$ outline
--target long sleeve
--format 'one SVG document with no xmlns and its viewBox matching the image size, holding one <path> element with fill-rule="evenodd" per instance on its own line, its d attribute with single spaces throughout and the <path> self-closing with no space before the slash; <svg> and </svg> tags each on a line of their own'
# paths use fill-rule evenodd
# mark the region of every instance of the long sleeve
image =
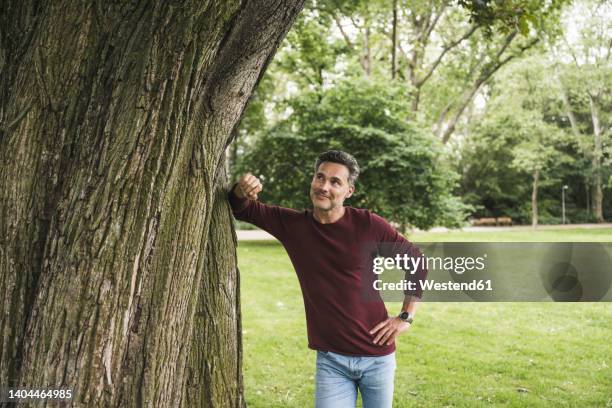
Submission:
<svg viewBox="0 0 612 408">
<path fill-rule="evenodd" d="M 287 225 L 288 218 L 300 213 L 294 210 L 277 206 L 264 204 L 258 201 L 238 197 L 233 193 L 234 185 L 230 190 L 228 194 L 229 201 L 234 217 L 238 220 L 245 221 L 254 225 L 268 232 L 282 242 L 287 235 L 288 230 Z"/>
</svg>

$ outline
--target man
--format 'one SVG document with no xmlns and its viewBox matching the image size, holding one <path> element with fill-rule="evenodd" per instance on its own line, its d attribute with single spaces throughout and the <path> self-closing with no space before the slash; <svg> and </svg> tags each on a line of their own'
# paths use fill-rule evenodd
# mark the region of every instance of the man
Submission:
<svg viewBox="0 0 612 408">
<path fill-rule="evenodd" d="M 375 243 L 379 250 L 370 256 L 370 261 L 380 252 L 401 252 L 420 257 L 420 251 L 403 237 L 381 217 L 366 210 L 343 206 L 344 200 L 352 196 L 359 171 L 357 161 L 347 152 L 331 150 L 317 157 L 310 192 L 313 210 L 299 211 L 261 203 L 256 200 L 263 188 L 259 179 L 249 173 L 242 176 L 228 194 L 235 219 L 249 222 L 267 231 L 278 239 L 286 249 L 298 276 L 304 300 L 309 348 L 317 350 L 315 407 L 320 408 L 334 408 L 355 407 L 358 389 L 361 393 L 364 408 L 392 407 L 395 365 L 395 338 L 411 326 L 421 292 L 417 290 L 406 295 L 400 315 L 390 318 L 379 294 L 377 302 L 367 302 L 362 295 L 366 281 L 361 260 L 368 243 Z M 427 271 L 421 268 L 414 276 L 423 280 Z"/>
</svg>

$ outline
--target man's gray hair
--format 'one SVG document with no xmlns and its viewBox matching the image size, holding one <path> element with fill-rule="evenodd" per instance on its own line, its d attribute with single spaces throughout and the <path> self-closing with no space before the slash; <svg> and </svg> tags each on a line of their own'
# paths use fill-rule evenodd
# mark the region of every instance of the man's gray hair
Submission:
<svg viewBox="0 0 612 408">
<path fill-rule="evenodd" d="M 348 181 L 351 186 L 354 186 L 360 172 L 359 166 L 355 158 L 350 154 L 346 152 L 338 150 L 330 150 L 320 154 L 316 160 L 314 169 L 316 174 L 321 163 L 326 162 L 331 162 L 341 164 L 347 167 L 349 171 Z"/>
</svg>

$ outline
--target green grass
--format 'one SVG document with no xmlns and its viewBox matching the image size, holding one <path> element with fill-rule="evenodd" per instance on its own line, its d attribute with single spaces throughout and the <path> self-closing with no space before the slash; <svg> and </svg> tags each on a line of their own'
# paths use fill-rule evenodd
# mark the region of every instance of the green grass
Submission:
<svg viewBox="0 0 612 408">
<path fill-rule="evenodd" d="M 423 302 L 420 307 L 413 327 L 398 338 L 394 407 L 484 407 L 493 406 L 516 407 L 612 407 L 612 305 L 608 303 L 443 303 Z M 306 331 L 302 297 L 295 273 L 282 246 L 274 241 L 239 242 L 238 255 L 241 274 L 246 396 L 249 407 L 308 407 L 313 405 L 315 352 L 307 348 Z M 416 241 L 611 241 L 612 231 L 608 230 L 576 230 L 528 232 L 496 232 L 420 234 L 409 238 Z M 396 313 L 401 305 L 397 303 L 388 303 L 389 312 Z"/>
<path fill-rule="evenodd" d="M 438 232 L 434 233 L 426 232 L 405 235 L 411 240 L 422 242 L 438 242 L 442 241 L 455 242 L 534 242 L 612 242 L 612 229 L 608 228 L 603 228 L 599 229 L 561 229 L 539 230 L 497 231 L 480 231 L 476 232 L 460 231 Z"/>
</svg>

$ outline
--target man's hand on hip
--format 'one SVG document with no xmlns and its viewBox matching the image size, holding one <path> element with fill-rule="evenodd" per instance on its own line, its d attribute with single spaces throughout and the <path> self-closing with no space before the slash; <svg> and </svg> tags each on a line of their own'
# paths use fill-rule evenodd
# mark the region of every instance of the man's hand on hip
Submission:
<svg viewBox="0 0 612 408">
<path fill-rule="evenodd" d="M 371 330 L 370 329 L 370 334 L 375 336 L 373 343 L 379 345 L 389 345 L 395 340 L 396 336 L 405 331 L 410 327 L 410 324 L 402 320 L 398 317 L 391 317 L 386 320 L 378 324 Z"/>
<path fill-rule="evenodd" d="M 259 179 L 250 173 L 245 173 L 239 180 L 237 184 L 234 189 L 234 193 L 237 197 L 242 198 L 247 198 L 253 200 L 257 200 L 258 196 L 258 193 L 262 191 L 263 187 Z"/>
</svg>

